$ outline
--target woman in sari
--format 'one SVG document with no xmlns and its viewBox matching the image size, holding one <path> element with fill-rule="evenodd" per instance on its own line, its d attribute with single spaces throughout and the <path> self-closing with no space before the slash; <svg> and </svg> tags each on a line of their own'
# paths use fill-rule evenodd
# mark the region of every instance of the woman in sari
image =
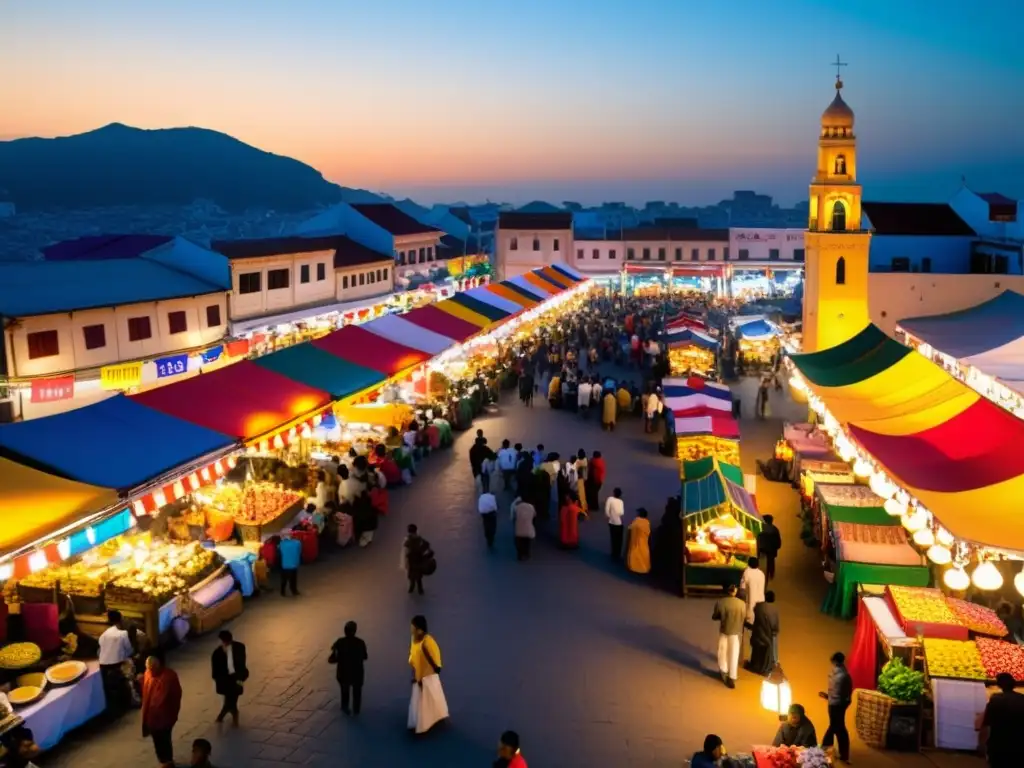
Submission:
<svg viewBox="0 0 1024 768">
<path fill-rule="evenodd" d="M 649 539 L 651 530 L 647 511 L 644 507 L 637 510 L 637 516 L 629 527 L 629 539 L 626 560 L 627 568 L 634 573 L 643 574 L 649 573 L 651 569 L 651 561 L 649 545 Z"/>
<path fill-rule="evenodd" d="M 604 395 L 602 405 L 602 428 L 609 431 L 614 431 L 617 414 L 617 404 L 615 396 L 609 391 Z"/>
<path fill-rule="evenodd" d="M 769 675 L 774 665 L 777 653 L 777 641 L 779 630 L 779 616 L 777 608 L 774 604 L 776 595 L 769 589 L 765 594 L 765 601 L 755 605 L 753 627 L 751 634 L 751 656 L 745 667 L 751 672 L 762 675 Z"/>
<path fill-rule="evenodd" d="M 575 465 L 577 476 L 577 481 L 576 494 L 579 501 L 580 511 L 585 519 L 588 515 L 587 485 L 588 473 L 588 463 L 586 452 L 581 448 L 577 454 Z"/>
<path fill-rule="evenodd" d="M 574 549 L 578 547 L 579 539 L 578 521 L 580 512 L 580 508 L 571 495 L 565 495 L 563 499 L 559 514 L 560 546 L 565 549 Z"/>
<path fill-rule="evenodd" d="M 425 733 L 439 721 L 449 716 L 448 707 L 439 676 L 442 667 L 441 652 L 434 638 L 428 634 L 426 617 L 417 614 L 411 621 L 412 640 L 410 650 L 409 661 L 413 674 L 412 689 L 407 722 L 408 728 L 418 734 Z"/>
</svg>

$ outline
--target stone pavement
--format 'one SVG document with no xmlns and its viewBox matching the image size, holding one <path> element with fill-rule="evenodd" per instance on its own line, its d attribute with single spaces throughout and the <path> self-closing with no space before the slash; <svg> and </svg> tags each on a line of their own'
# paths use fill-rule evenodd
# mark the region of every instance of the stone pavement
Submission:
<svg viewBox="0 0 1024 768">
<path fill-rule="evenodd" d="M 483 428 L 493 448 L 505 437 L 565 454 L 601 449 L 609 464 L 605 492 L 621 485 L 630 516 L 638 506 L 647 506 L 656 524 L 667 497 L 680 490 L 676 461 L 660 456 L 636 420 L 622 419 L 615 433 L 603 433 L 596 421 L 549 409 L 542 399 L 530 410 L 509 399 L 497 413 L 457 436 L 455 448 L 429 458 L 412 486 L 392 493 L 391 509 L 370 548 L 331 552 L 299 573 L 301 597 L 281 599 L 275 592 L 250 601 L 230 629 L 248 648 L 252 676 L 242 700 L 241 728 L 213 724 L 220 703 L 210 679 L 209 656 L 216 638 L 196 639 L 168 656 L 183 681 L 184 701 L 175 741 L 179 762 L 186 762 L 191 740 L 202 736 L 214 743 L 214 764 L 222 768 L 286 766 L 489 766 L 501 730 L 518 729 L 531 768 L 585 766 L 682 766 L 709 732 L 717 732 L 735 752 L 772 739 L 776 724 L 758 705 L 760 680 L 744 673 L 735 692 L 722 687 L 715 670 L 716 625 L 710 620 L 711 600 L 678 598 L 658 591 L 607 560 L 607 528 L 599 517 L 581 525 L 581 550 L 561 553 L 544 532 L 529 563 L 515 562 L 504 494 L 496 552 L 486 552 L 467 457 L 477 427 Z M 826 725 L 824 705 L 815 695 L 824 686 L 830 652 L 848 647 L 853 624 L 828 619 L 817 611 L 825 586 L 813 554 L 799 543 L 796 495 L 788 486 L 766 484 L 761 478 L 757 493 L 763 511 L 775 513 L 785 538 L 776 586 L 782 610 L 781 656 L 798 701 L 804 702 L 821 735 Z M 405 731 L 409 684 L 409 618 L 423 612 L 443 653 L 443 680 L 452 715 L 450 722 L 419 738 Z M 141 738 L 137 712 L 117 722 L 89 725 L 40 761 L 43 767 L 81 768 L 155 765 L 150 742 Z M 328 649 L 348 619 L 356 619 L 370 650 L 362 716 L 354 720 L 341 715 Z M 407 523 L 416 522 L 437 553 L 439 571 L 426 581 L 426 596 L 409 596 L 398 564 L 400 546 Z M 749 473 L 756 457 L 766 456 L 779 433 L 780 422 L 743 421 L 743 456 Z M 933 765 L 927 758 L 870 753 L 857 745 L 853 760 L 868 766 Z M 748 414 L 754 393 L 743 386 Z"/>
</svg>

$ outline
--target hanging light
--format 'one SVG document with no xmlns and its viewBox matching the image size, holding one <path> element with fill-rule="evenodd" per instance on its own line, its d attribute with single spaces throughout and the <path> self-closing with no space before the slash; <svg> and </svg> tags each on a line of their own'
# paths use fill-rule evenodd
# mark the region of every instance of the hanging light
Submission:
<svg viewBox="0 0 1024 768">
<path fill-rule="evenodd" d="M 945 572 L 943 579 L 946 586 L 950 589 L 957 592 L 966 590 L 970 584 L 970 578 L 962 567 L 958 566 L 954 566 Z"/>
<path fill-rule="evenodd" d="M 940 526 L 936 532 L 936 541 L 944 547 L 951 548 L 955 542 L 954 536 L 948 531 Z"/>
<path fill-rule="evenodd" d="M 848 462 L 854 459 L 855 455 L 855 450 L 848 442 L 844 442 L 837 445 L 839 455 L 842 460 Z"/>
<path fill-rule="evenodd" d="M 884 502 L 883 507 L 887 514 L 894 517 L 901 517 L 907 512 L 907 508 L 894 498 L 889 498 Z"/>
<path fill-rule="evenodd" d="M 890 499 L 895 491 L 893 484 L 889 482 L 882 472 L 876 472 L 870 477 L 869 486 L 872 492 L 883 499 Z"/>
<path fill-rule="evenodd" d="M 854 464 L 853 471 L 856 476 L 860 478 L 865 478 L 871 475 L 872 469 L 870 463 L 863 459 L 858 458 Z"/>
<path fill-rule="evenodd" d="M 767 710 L 776 714 L 780 720 L 787 716 L 792 700 L 791 686 L 782 669 L 780 664 L 775 663 L 771 672 L 762 682 L 760 697 L 762 707 Z"/>
<path fill-rule="evenodd" d="M 917 508 L 902 517 L 902 523 L 905 529 L 912 534 L 916 533 L 928 525 L 928 521 L 926 513 L 921 508 Z"/>
<path fill-rule="evenodd" d="M 1014 581 L 1014 585 L 1020 595 L 1024 596 L 1024 570 L 1015 576 Z"/>
<path fill-rule="evenodd" d="M 926 527 L 919 530 L 913 534 L 913 541 L 916 546 L 923 548 L 929 548 L 935 544 L 935 536 L 930 527 Z"/>
<path fill-rule="evenodd" d="M 999 570 L 993 562 L 989 561 L 983 561 L 976 567 L 971 576 L 971 580 L 975 587 L 981 590 L 990 591 L 998 590 L 1003 584 L 1003 577 Z"/>
<path fill-rule="evenodd" d="M 928 549 L 926 554 L 930 561 L 937 565 L 946 565 L 950 563 L 952 559 L 952 555 L 949 549 L 938 544 L 933 544 Z"/>
</svg>

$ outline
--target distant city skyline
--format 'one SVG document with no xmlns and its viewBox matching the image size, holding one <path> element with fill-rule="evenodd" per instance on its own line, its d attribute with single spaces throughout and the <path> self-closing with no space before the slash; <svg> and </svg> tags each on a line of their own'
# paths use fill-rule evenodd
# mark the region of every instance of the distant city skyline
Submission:
<svg viewBox="0 0 1024 768">
<path fill-rule="evenodd" d="M 194 125 L 225 132 L 249 144 L 308 163 L 339 184 L 430 202 L 572 200 L 588 205 L 616 199 L 635 205 L 655 198 L 692 206 L 713 204 L 742 188 L 770 194 L 785 208 L 805 199 L 814 165 L 817 118 L 833 96 L 831 62 L 838 52 L 850 65 L 843 73 L 861 144 L 858 172 L 868 199 L 947 199 L 964 176 L 971 187 L 1024 198 L 1024 134 L 1019 129 L 1024 52 L 1016 42 L 1017 1 L 995 0 L 977 7 L 949 0 L 905 0 L 898 4 L 869 0 L 847 7 L 795 0 L 693 6 L 667 0 L 524 0 L 512 8 L 459 0 L 441 0 L 431 5 L 390 0 L 369 4 L 300 0 L 286 4 L 224 0 L 214 6 L 194 0 L 154 6 L 110 1 L 43 0 L 0 9 L 0 67 L 13 75 L 0 81 L 0 103 L 16 106 L 0 112 L 0 138 L 81 133 L 115 121 L 146 128 Z"/>
</svg>

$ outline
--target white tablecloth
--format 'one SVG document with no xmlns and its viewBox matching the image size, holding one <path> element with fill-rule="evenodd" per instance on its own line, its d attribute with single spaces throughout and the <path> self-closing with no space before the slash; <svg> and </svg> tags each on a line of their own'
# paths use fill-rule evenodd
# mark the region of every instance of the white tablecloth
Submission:
<svg viewBox="0 0 1024 768">
<path fill-rule="evenodd" d="M 987 703 L 987 695 L 984 683 L 976 681 L 933 679 L 932 684 L 935 713 L 935 747 L 944 749 L 971 750 L 978 748 L 978 732 L 973 728 L 977 714 L 983 712 Z"/>
<path fill-rule="evenodd" d="M 25 726 L 33 732 L 34 740 L 42 750 L 51 749 L 70 731 L 102 713 L 106 706 L 102 680 L 97 662 L 88 662 L 88 671 L 76 684 L 58 688 L 49 686 L 41 700 L 25 708 L 15 710 L 23 718 Z"/>
</svg>

